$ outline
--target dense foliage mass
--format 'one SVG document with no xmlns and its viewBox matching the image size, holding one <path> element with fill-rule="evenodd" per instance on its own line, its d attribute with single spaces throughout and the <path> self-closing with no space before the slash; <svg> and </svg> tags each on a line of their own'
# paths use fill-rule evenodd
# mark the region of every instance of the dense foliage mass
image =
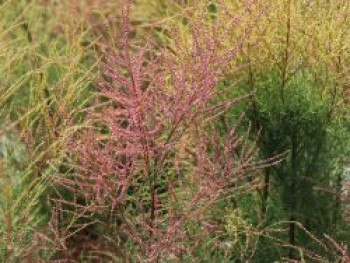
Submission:
<svg viewBox="0 0 350 263">
<path fill-rule="evenodd" d="M 349 262 L 350 225 L 349 129 L 350 4 L 345 0 L 310 1 L 296 0 L 177 0 L 60 0 L 0 0 L 0 262 L 343 262 Z"/>
</svg>

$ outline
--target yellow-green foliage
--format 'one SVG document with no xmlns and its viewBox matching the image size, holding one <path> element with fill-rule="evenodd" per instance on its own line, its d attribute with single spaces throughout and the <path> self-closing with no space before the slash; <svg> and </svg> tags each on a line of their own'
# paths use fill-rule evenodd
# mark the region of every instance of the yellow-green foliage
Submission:
<svg viewBox="0 0 350 263">
<path fill-rule="evenodd" d="M 261 0 L 249 2 L 240 0 L 235 1 L 227 0 L 210 1 L 191 1 L 177 9 L 173 9 L 173 16 L 169 21 L 179 29 L 180 34 L 167 40 L 180 59 L 184 59 L 184 50 L 188 50 L 188 45 L 192 45 L 188 24 L 184 22 L 184 17 L 191 18 L 200 16 L 205 5 L 213 13 L 202 21 L 208 26 L 208 35 L 213 33 L 213 27 L 215 23 L 215 34 L 221 38 L 215 40 L 220 41 L 223 46 L 233 46 L 242 42 L 242 47 L 240 55 L 240 59 L 236 60 L 232 72 L 239 67 L 239 75 L 249 66 L 254 75 L 276 67 L 280 71 L 281 77 L 288 81 L 298 69 L 307 67 L 325 83 L 336 82 L 340 90 L 349 85 L 350 23 L 349 18 L 350 6 L 347 0 L 314 1 L 292 0 Z M 227 26 L 228 21 L 234 21 L 234 29 Z M 182 48 L 175 44 L 179 42 L 182 44 L 187 43 Z M 225 31 L 228 27 L 231 31 Z M 168 23 L 163 23 L 164 27 Z"/>
<path fill-rule="evenodd" d="M 50 9 L 45 6 L 42 1 L 4 1 L 0 6 L 0 109 L 1 149 L 2 153 L 0 175 L 1 192 L 0 197 L 0 258 L 12 259 L 20 257 L 21 254 L 28 253 L 27 249 L 32 245 L 29 236 L 34 227 L 43 219 L 37 212 L 39 199 L 49 184 L 50 179 L 47 175 L 54 170 L 56 165 L 64 158 L 68 139 L 79 126 L 79 116 L 83 114 L 84 105 L 89 99 L 89 83 L 93 78 L 96 71 L 94 51 L 92 47 L 94 40 L 79 23 L 56 24 L 54 13 L 47 13 Z M 83 44 L 88 40 L 88 44 Z"/>
<path fill-rule="evenodd" d="M 250 251 L 257 245 L 258 237 L 256 231 L 253 227 L 244 217 L 242 213 L 239 208 L 232 210 L 227 210 L 225 217 L 225 228 L 228 238 L 225 244 L 226 248 L 229 251 L 234 253 L 242 259 L 246 258 Z"/>
<path fill-rule="evenodd" d="M 250 41 L 245 45 L 244 52 L 244 56 L 250 64 L 251 70 L 255 73 L 259 73 L 276 67 L 280 70 L 281 77 L 288 81 L 293 75 L 297 71 L 302 68 L 309 68 L 326 85 L 332 80 L 336 82 L 339 86 L 343 87 L 349 83 L 349 70 L 350 40 L 349 36 L 350 30 L 350 20 L 349 20 L 350 8 L 349 1 L 337 0 L 324 1 L 280 0 L 273 1 L 267 0 L 261 0 L 259 4 L 266 10 L 262 19 L 255 25 L 262 30 L 263 34 L 259 35 L 255 33 L 250 37 Z"/>
</svg>

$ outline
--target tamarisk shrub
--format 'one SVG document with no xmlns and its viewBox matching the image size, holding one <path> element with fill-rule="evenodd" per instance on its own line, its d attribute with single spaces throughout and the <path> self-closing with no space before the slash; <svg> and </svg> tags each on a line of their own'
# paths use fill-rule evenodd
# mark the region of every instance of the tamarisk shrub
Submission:
<svg viewBox="0 0 350 263">
<path fill-rule="evenodd" d="M 187 16 L 190 39 L 183 40 L 179 31 L 174 27 L 170 35 L 174 37 L 176 45 L 182 53 L 181 59 L 165 46 L 157 45 L 150 40 L 143 44 L 130 37 L 129 4 L 124 3 L 122 18 L 123 35 L 116 49 L 109 45 L 103 45 L 106 58 L 101 66 L 101 79 L 96 86 L 101 96 L 90 110 L 87 119 L 90 127 L 78 133 L 70 144 L 71 156 L 77 163 L 71 164 L 75 175 L 71 178 L 59 178 L 58 181 L 83 201 L 78 204 L 101 221 L 105 228 L 104 235 L 124 249 L 124 258 L 128 243 L 132 248 L 135 259 L 150 261 L 173 258 L 177 259 L 194 255 L 196 247 L 200 246 L 219 230 L 210 215 L 210 207 L 223 199 L 231 197 L 255 186 L 252 180 L 247 184 L 245 178 L 254 174 L 259 168 L 269 164 L 274 159 L 255 162 L 256 152 L 254 146 L 239 136 L 234 128 L 223 139 L 215 128 L 215 116 L 222 114 L 238 100 L 214 103 L 218 94 L 217 85 L 224 75 L 227 68 L 235 58 L 249 30 L 245 30 L 240 43 L 232 47 L 224 46 L 220 39 L 224 39 L 224 33 L 234 29 L 237 24 L 232 22 L 222 24 L 218 19 L 208 24 L 208 9 L 204 4 L 198 16 L 192 20 Z M 229 26 L 232 28 L 218 28 Z"/>
</svg>

